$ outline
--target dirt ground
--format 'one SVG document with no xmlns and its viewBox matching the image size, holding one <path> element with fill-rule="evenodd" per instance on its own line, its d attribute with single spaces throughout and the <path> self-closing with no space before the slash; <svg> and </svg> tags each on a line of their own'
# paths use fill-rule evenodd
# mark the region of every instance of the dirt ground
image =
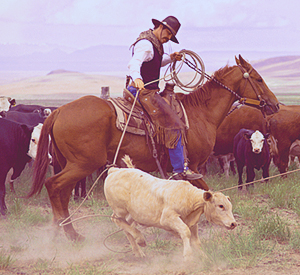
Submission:
<svg viewBox="0 0 300 275">
<path fill-rule="evenodd" d="M 245 269 L 234 269 L 228 268 L 227 264 L 218 263 L 207 271 L 200 261 L 201 254 L 195 254 L 193 261 L 184 264 L 182 254 L 182 243 L 180 239 L 165 231 L 152 228 L 139 227 L 145 236 L 148 246 L 142 250 L 147 254 L 145 259 L 139 259 L 133 256 L 130 246 L 122 231 L 109 237 L 109 235 L 119 230 L 108 218 L 104 217 L 84 219 L 74 223 L 75 229 L 86 238 L 84 242 L 79 244 L 73 243 L 66 238 L 62 228 L 54 227 L 50 221 L 48 225 L 23 229 L 10 228 L 11 224 L 8 219 L 0 219 L 0 229 L 2 237 L 0 247 L 9 251 L 13 258 L 11 266 L 6 270 L 0 270 L 0 274 L 109 274 L 119 275 L 123 274 L 140 275 L 178 275 L 201 274 L 227 274 L 236 275 L 245 274 L 249 275 L 282 274 L 299 274 L 300 266 L 300 253 L 286 250 L 284 244 L 277 244 L 274 252 L 260 260 L 256 266 Z M 226 235 L 229 231 L 218 226 L 212 226 L 202 216 L 199 223 L 199 237 L 203 240 L 209 237 L 212 232 Z M 297 221 L 298 217 L 293 212 L 282 213 L 289 219 Z M 80 217 L 89 214 L 88 209 L 84 207 L 76 216 Z M 248 226 L 246 221 L 242 221 L 236 216 L 238 224 L 246 230 Z M 85 273 L 86 268 L 91 271 L 91 266 L 98 267 L 95 272 Z M 42 211 L 51 212 L 50 207 L 43 207 Z M 162 247 L 167 243 L 165 249 L 160 249 L 159 242 L 161 242 Z M 79 273 L 73 271 L 78 269 Z M 152 247 L 156 243 L 156 248 Z"/>
</svg>

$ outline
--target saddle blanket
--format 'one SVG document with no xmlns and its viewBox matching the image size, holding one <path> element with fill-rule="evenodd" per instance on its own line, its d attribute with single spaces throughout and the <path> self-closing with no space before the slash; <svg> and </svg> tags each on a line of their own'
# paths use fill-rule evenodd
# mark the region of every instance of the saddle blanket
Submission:
<svg viewBox="0 0 300 275">
<path fill-rule="evenodd" d="M 154 127 L 149 118 L 142 108 L 136 105 L 133 109 L 126 131 L 134 134 L 141 135 L 145 135 L 148 131 L 147 127 L 148 125 L 150 133 L 153 137 L 155 131 Z M 116 122 L 116 126 L 119 130 L 124 131 L 132 106 L 132 104 L 125 99 L 120 97 L 116 98 L 109 98 L 108 101 L 112 103 L 116 111 L 117 117 Z M 147 126 L 146 125 L 147 122 Z"/>
</svg>

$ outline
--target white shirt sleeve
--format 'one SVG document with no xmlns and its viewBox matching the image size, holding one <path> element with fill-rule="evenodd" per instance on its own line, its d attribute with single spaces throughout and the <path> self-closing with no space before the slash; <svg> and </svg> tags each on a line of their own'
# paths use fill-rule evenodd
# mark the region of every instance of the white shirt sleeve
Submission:
<svg viewBox="0 0 300 275">
<path fill-rule="evenodd" d="M 142 79 L 140 72 L 140 68 L 141 68 L 143 62 L 145 62 L 150 61 L 153 57 L 154 56 L 153 47 L 151 42 L 145 39 L 142 39 L 135 44 L 134 49 L 133 48 L 134 53 L 131 59 L 128 64 L 129 72 L 129 74 L 132 78 L 134 80 L 138 78 Z"/>
<path fill-rule="evenodd" d="M 170 59 L 170 55 L 166 54 L 164 54 L 163 57 L 161 65 L 162 67 L 167 65 L 168 64 L 172 62 L 171 57 Z"/>
</svg>

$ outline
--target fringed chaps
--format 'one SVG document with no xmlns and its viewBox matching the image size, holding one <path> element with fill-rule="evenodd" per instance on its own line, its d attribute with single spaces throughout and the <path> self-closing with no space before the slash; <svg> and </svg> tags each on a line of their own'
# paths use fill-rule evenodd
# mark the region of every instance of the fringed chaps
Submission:
<svg viewBox="0 0 300 275">
<path fill-rule="evenodd" d="M 179 141 L 180 136 L 182 136 L 182 145 L 186 145 L 186 127 L 185 125 L 178 116 L 171 108 L 169 104 L 158 94 L 158 90 L 152 90 L 144 89 L 140 91 L 139 98 L 142 105 L 149 115 L 155 127 L 155 135 L 158 143 L 163 145 L 169 149 L 174 149 Z"/>
</svg>

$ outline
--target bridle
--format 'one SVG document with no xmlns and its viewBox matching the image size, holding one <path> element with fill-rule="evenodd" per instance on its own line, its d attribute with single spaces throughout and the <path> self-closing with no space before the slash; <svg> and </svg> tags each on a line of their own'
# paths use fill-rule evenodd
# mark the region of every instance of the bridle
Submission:
<svg viewBox="0 0 300 275">
<path fill-rule="evenodd" d="M 244 67 L 243 67 L 239 64 L 238 66 L 241 70 L 246 81 L 245 80 L 244 91 L 245 91 L 248 82 L 249 82 L 257 96 L 258 100 L 254 99 L 247 98 L 243 98 L 239 96 L 239 103 L 248 105 L 257 106 L 260 108 L 262 108 L 266 106 L 266 103 L 264 99 L 262 99 L 262 98 L 254 84 L 252 79 L 251 79 L 250 75 L 253 69 L 254 68 L 249 69 L 251 70 L 247 72 Z"/>
<path fill-rule="evenodd" d="M 243 74 L 243 76 L 246 81 L 245 80 L 244 91 L 245 91 L 248 82 L 249 82 L 255 92 L 258 99 L 253 99 L 242 97 L 238 94 L 222 83 L 213 77 L 205 73 L 203 63 L 200 57 L 195 53 L 191 51 L 187 50 L 181 50 L 180 53 L 184 55 L 182 61 L 192 69 L 202 76 L 199 83 L 202 82 L 202 81 L 204 77 L 217 83 L 225 89 L 229 91 L 231 93 L 239 100 L 238 104 L 248 105 L 256 107 L 262 108 L 266 106 L 266 102 L 265 101 L 261 96 L 254 84 L 253 80 L 252 80 L 250 75 L 253 69 L 251 66 L 251 68 L 247 73 L 246 69 L 240 64 L 238 64 L 238 66 Z M 176 76 L 177 72 L 173 72 L 173 79 L 177 85 L 178 80 Z M 187 55 L 191 56 L 194 62 L 194 63 L 190 61 L 186 58 L 186 54 Z M 197 62 L 201 64 L 202 70 L 198 65 L 197 67 Z M 183 85 L 179 85 L 177 86 L 181 86 Z M 198 87 L 200 86 L 202 85 L 198 85 Z M 175 62 L 174 65 L 175 67 Z"/>
</svg>

